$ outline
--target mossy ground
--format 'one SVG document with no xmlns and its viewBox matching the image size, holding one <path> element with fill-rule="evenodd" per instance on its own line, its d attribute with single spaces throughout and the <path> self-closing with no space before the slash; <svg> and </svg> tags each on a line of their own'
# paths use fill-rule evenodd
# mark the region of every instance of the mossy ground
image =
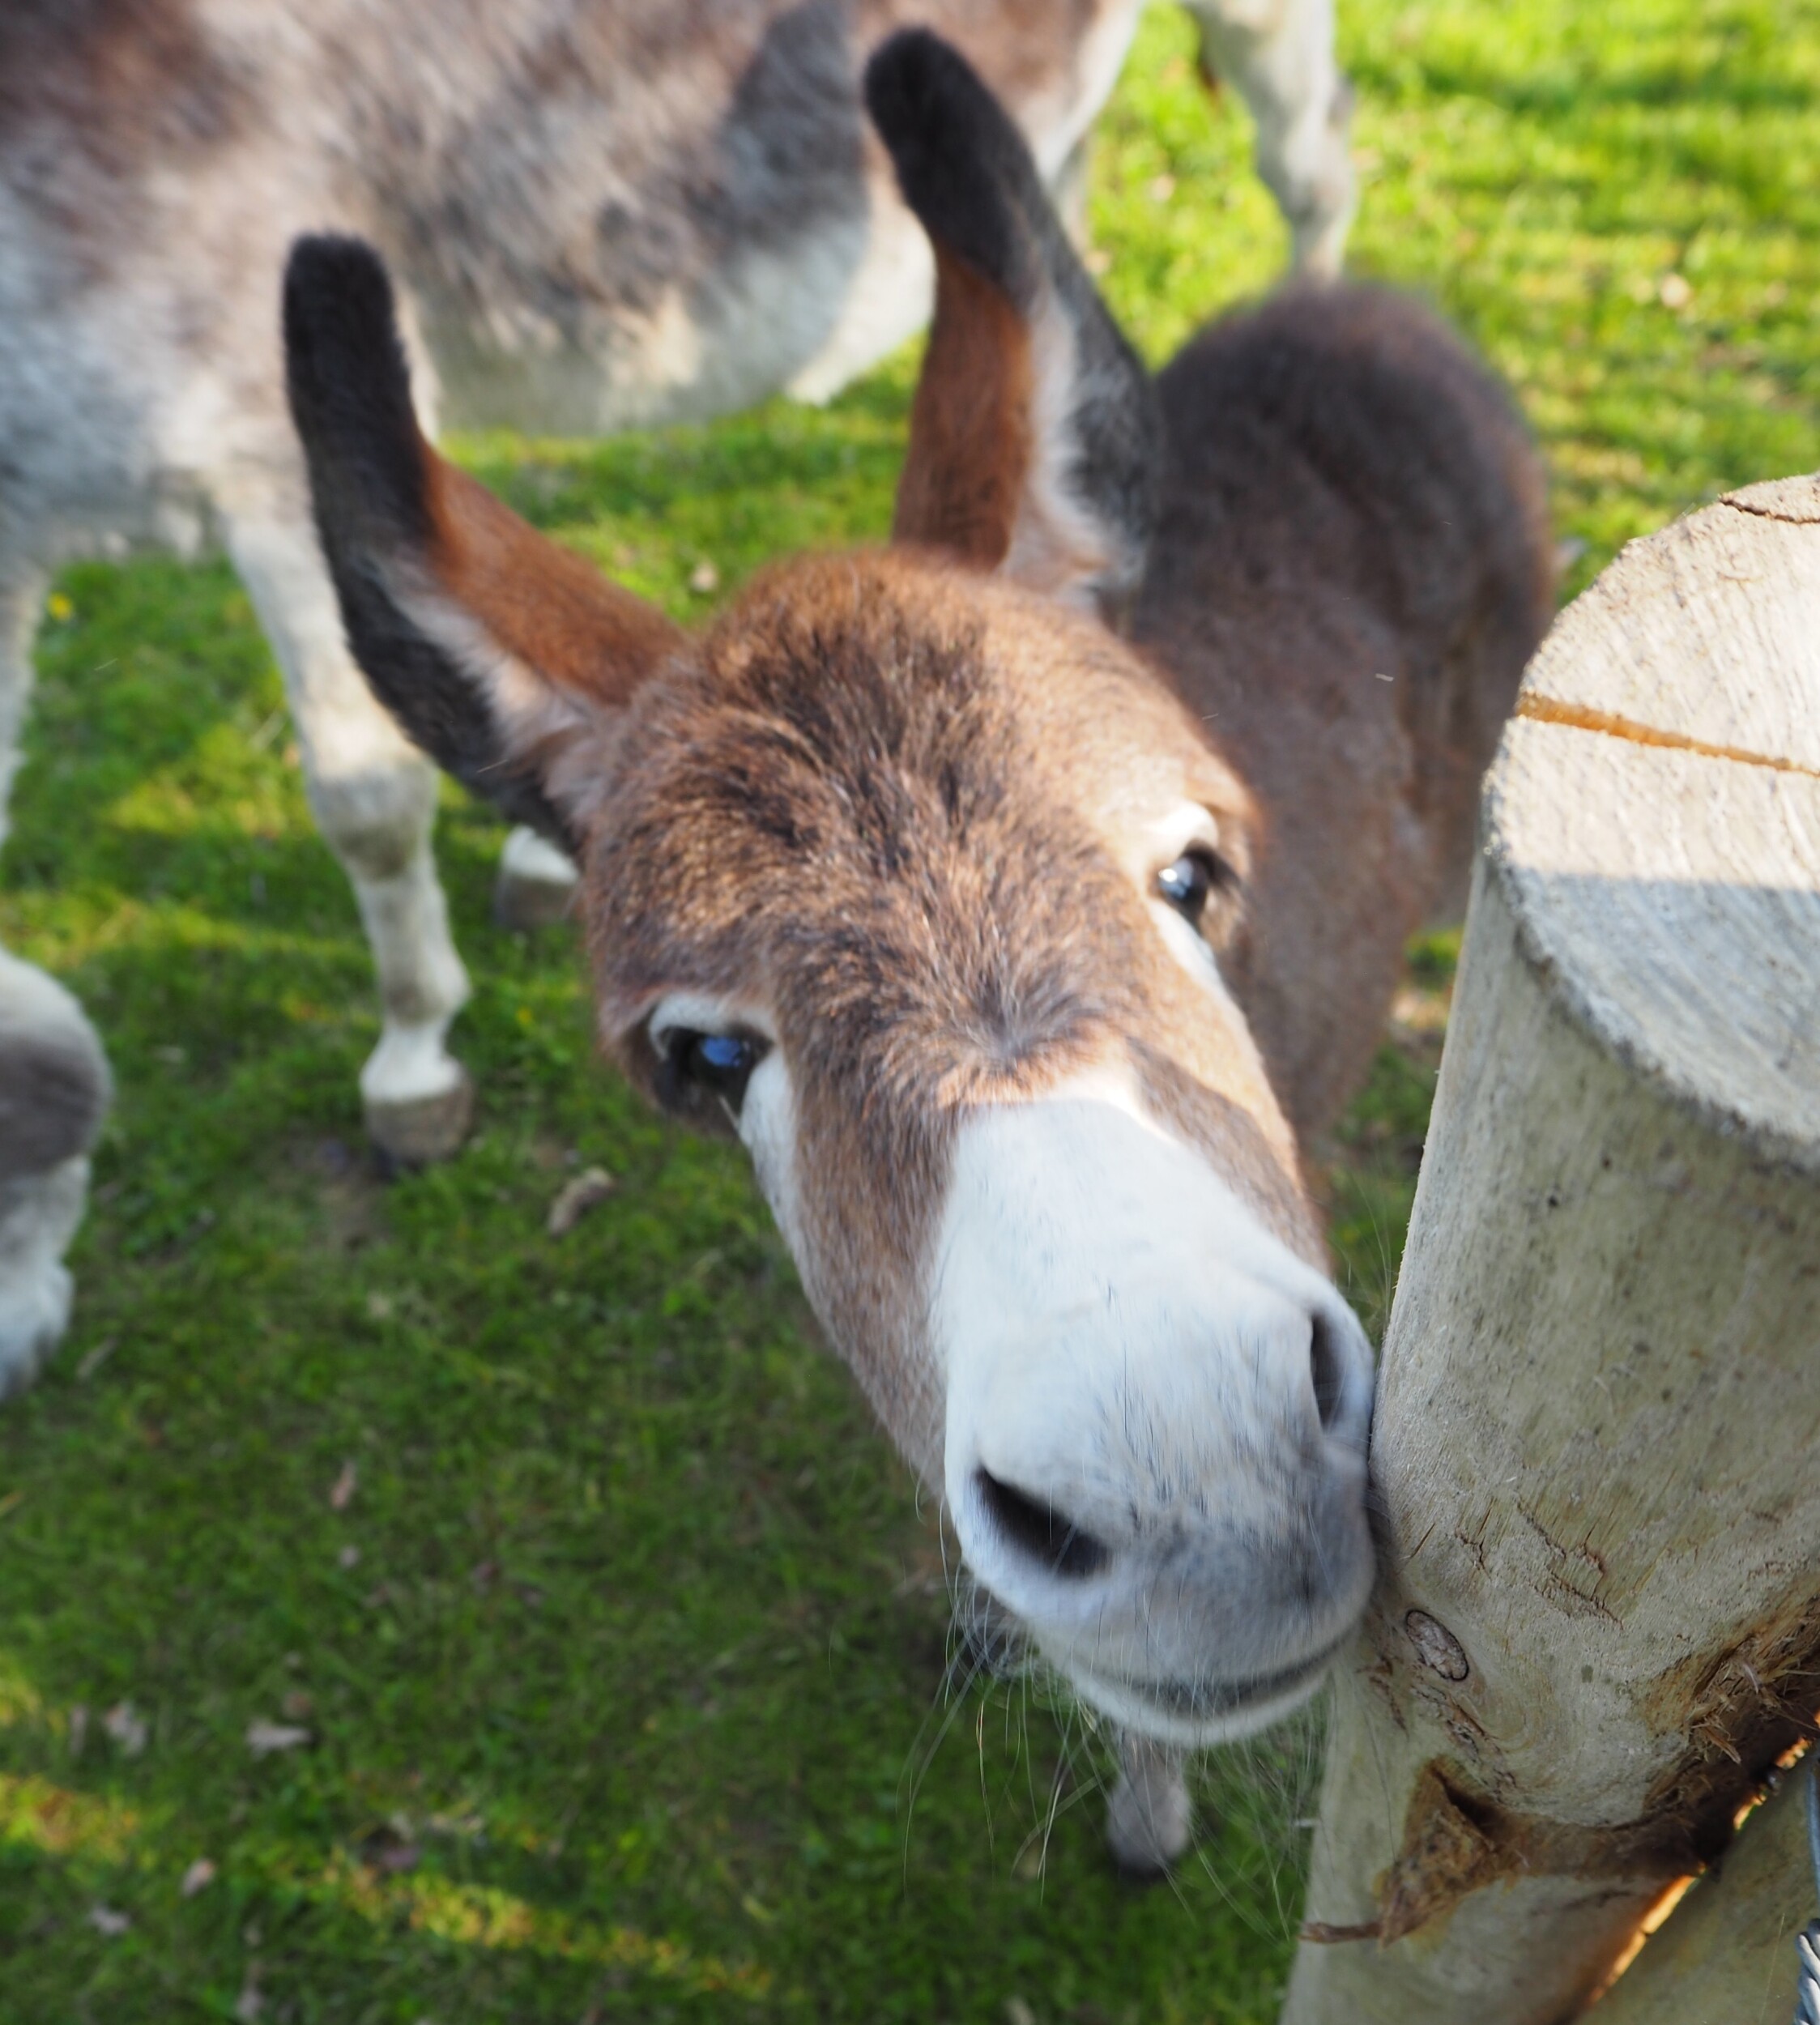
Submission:
<svg viewBox="0 0 1820 2025">
<path fill-rule="evenodd" d="M 841 1371 L 816 1345 L 786 1258 L 738 1157 L 657 1123 L 593 1063 L 573 946 L 497 932 L 486 911 L 500 825 L 451 795 L 438 849 L 477 992 L 457 1038 L 481 1085 L 480 1131 L 456 1163 L 383 1187 L 361 1153 L 354 1075 L 376 1032 L 369 970 L 346 886 L 309 825 L 276 680 L 245 598 L 223 566 L 74 569 L 58 586 L 0 908 L 0 935 L 78 988 L 104 1032 L 121 1086 L 81 1243 L 77 1327 L 42 1385 L 0 1414 L 0 2019 L 8 2025 L 238 2016 L 343 2022 L 807 2018 L 865 2021 L 1266 2021 L 1290 1952 L 1310 1752 L 1297 1736 L 1204 1768 L 1208 1836 L 1174 1888 L 1134 1895 L 1108 1874 L 1093 1789 L 1102 1753 L 1075 1717 L 1004 1686 L 950 1697 L 940 1544 Z M 1576 589 L 1626 539 L 1734 484 L 1812 466 L 1820 440 L 1820 9 L 1813 0 L 1521 0 L 1510 6 L 1343 0 L 1364 185 L 1353 264 L 1438 299 L 1511 377 L 1547 448 Z M 685 616 L 708 608 L 688 579 L 706 560 L 727 586 L 782 548 L 877 535 L 886 525 L 913 365 L 900 359 L 822 413 L 778 405 L 718 427 L 596 445 L 475 439 L 461 454 L 524 509 Z M 1110 298 L 1151 357 L 1276 273 L 1284 245 L 1234 102 L 1203 96 L 1181 19 L 1152 15 L 1100 139 L 1093 220 Z M 1402 1028 L 1331 1152 L 1335 1240 L 1353 1298 L 1381 1324 L 1424 1129 L 1451 944 L 1417 949 Z M 593 1163 L 618 1177 L 616 1195 L 558 1241 L 543 1217 L 565 1178 Z M 255 1720 L 307 1727 L 309 1746 L 255 1759 L 244 1738 Z M 180 1881 L 205 1856 L 216 1874 L 187 1899 Z"/>
</svg>

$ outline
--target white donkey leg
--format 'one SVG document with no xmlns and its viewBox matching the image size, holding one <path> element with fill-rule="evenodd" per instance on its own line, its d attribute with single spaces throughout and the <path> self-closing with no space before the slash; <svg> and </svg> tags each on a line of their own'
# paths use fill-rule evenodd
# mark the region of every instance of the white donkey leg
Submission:
<svg viewBox="0 0 1820 2025">
<path fill-rule="evenodd" d="M 1120 1771 L 1108 1804 L 1106 1833 L 1109 1850 L 1119 1869 L 1131 1878 L 1146 1879 L 1162 1875 L 1187 1850 L 1192 1836 L 1192 1818 L 1181 1752 L 1128 1735 L 1120 1741 Z"/>
<path fill-rule="evenodd" d="M 1253 115 L 1256 132 L 1255 165 L 1291 225 L 1294 268 L 1314 279 L 1335 279 L 1340 273 L 1357 198 L 1348 145 L 1353 92 L 1336 66 L 1332 0 L 1187 0 L 1201 29 L 1204 58 L 1210 70 L 1237 87 Z"/>
<path fill-rule="evenodd" d="M 20 758 L 19 747 L 34 678 L 32 651 L 49 579 L 41 570 L 0 558 L 0 847 L 8 835 L 8 812 L 11 786 Z"/>
<path fill-rule="evenodd" d="M 0 949 L 0 1399 L 28 1383 L 67 1325 L 73 1286 L 62 1256 L 83 1219 L 89 1170 L 88 1154 L 111 1096 L 109 1076 L 100 1043 L 76 1000 L 48 975 Z"/>
<path fill-rule="evenodd" d="M 41 971 L 0 949 L 0 1398 L 28 1383 L 67 1326 L 72 1285 L 62 1257 L 82 1219 L 88 1173 L 87 1154 L 106 1109 L 111 1089 L 104 1055 L 82 1009 L 68 991 Z M 8 571 L 0 593 L 0 843 L 6 833 L 6 804 L 32 677 L 31 647 L 45 583 L 36 571 Z"/>
<path fill-rule="evenodd" d="M 469 995 L 468 979 L 454 945 L 430 846 L 437 792 L 436 773 L 377 702 L 347 652 L 335 596 L 309 522 L 237 519 L 228 524 L 228 551 L 256 605 L 281 667 L 299 736 L 309 798 L 318 826 L 351 880 L 377 970 L 383 1010 L 382 1038 L 360 1075 L 367 1132 L 384 1154 L 409 1166 L 449 1157 L 460 1146 L 472 1117 L 472 1084 L 445 1046 L 449 1024 Z"/>
<path fill-rule="evenodd" d="M 493 916 L 501 927 L 528 932 L 569 919 L 579 884 L 579 873 L 573 861 L 560 848 L 533 829 L 521 825 L 510 830 L 501 852 L 493 895 Z"/>
</svg>

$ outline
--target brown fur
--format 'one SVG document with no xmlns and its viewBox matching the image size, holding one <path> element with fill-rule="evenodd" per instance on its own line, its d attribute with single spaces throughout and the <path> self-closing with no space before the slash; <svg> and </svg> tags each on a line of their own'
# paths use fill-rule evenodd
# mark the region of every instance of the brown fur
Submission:
<svg viewBox="0 0 1820 2025">
<path fill-rule="evenodd" d="M 1161 378 L 1166 447 L 1161 521 L 1126 646 L 1097 620 L 987 573 L 972 550 L 980 517 L 923 504 L 1010 490 L 1003 463 L 975 473 L 952 376 L 1018 353 L 1003 292 L 971 284 L 951 291 L 949 336 L 931 352 L 917 423 L 940 417 L 901 520 L 954 542 L 956 557 L 913 548 L 794 561 L 762 578 L 703 638 L 686 642 L 633 601 L 582 588 L 586 571 L 467 484 L 439 479 L 430 566 L 450 601 L 563 693 L 612 706 L 611 736 L 576 741 L 573 723 L 494 697 L 505 771 L 523 770 L 526 736 L 567 742 L 539 765 L 583 857 L 583 902 L 605 1043 L 656 1097 L 663 1081 L 643 1023 L 671 993 L 754 1007 L 790 1063 L 803 1197 L 798 1254 L 812 1297 L 901 1446 L 927 1469 L 940 1452 L 941 1406 L 927 1362 L 907 1354 L 957 1121 L 976 1106 L 1027 1101 L 1088 1067 L 1126 1071 L 1157 1120 L 1200 1150 L 1271 1232 L 1313 1263 L 1323 1256 L 1297 1143 L 1330 1121 L 1375 1049 L 1407 937 L 1458 872 L 1480 773 L 1548 608 L 1549 575 L 1537 467 L 1504 396 L 1435 322 L 1404 300 L 1364 292 L 1290 292 L 1196 339 Z M 1166 949 L 1151 916 L 1159 822 L 1186 804 L 1208 812 L 1236 882 L 1202 924 L 1239 1003 L 1225 1010 Z"/>
<path fill-rule="evenodd" d="M 153 156 L 178 159 L 228 138 L 242 106 L 232 66 L 210 44 L 191 0 L 11 0 L 0 14 L 0 148 L 9 148 L 34 130 L 61 129 L 66 137 L 79 134 L 86 159 L 117 179 L 126 180 Z"/>
<path fill-rule="evenodd" d="M 1124 848 L 1133 799 L 1166 809 L 1187 788 L 1242 825 L 1245 791 L 1104 629 L 1029 594 L 915 555 L 891 552 L 799 561 L 763 579 L 711 632 L 687 664 L 641 691 L 617 748 L 584 859 L 584 902 L 604 1042 L 654 1094 L 658 1066 L 641 1024 L 660 998 L 679 990 L 760 998 L 777 1025 L 799 1094 L 799 1157 L 815 1178 L 811 1291 L 893 1431 L 913 1456 L 939 1443 L 939 1402 L 902 1392 L 928 1375 L 891 1358 L 925 1262 L 953 1126 L 973 1105 L 1029 1099 L 1090 1063 L 1127 1060 L 1268 1225 L 1313 1259 L 1321 1254 L 1287 1133 L 1241 1030 L 1209 1017 L 1207 997 L 1159 945 Z"/>
<path fill-rule="evenodd" d="M 893 529 L 893 539 L 940 545 L 984 571 L 997 569 L 1009 552 L 1030 461 L 1032 368 L 1029 328 L 1000 289 L 936 243 L 937 299 L 927 360 L 912 410 L 909 450 L 899 484 Z"/>
<path fill-rule="evenodd" d="M 1502 395 L 1430 318 L 1386 296 L 1293 293 L 1204 335 L 1152 386 L 1058 229 L 1025 143 L 964 61 L 931 35 L 907 32 L 872 57 L 866 101 L 944 263 L 942 305 L 917 403 L 895 548 L 783 564 L 696 639 L 596 605 L 546 545 L 447 481 L 426 483 L 384 271 L 357 242 L 305 240 L 292 253 L 284 314 L 292 393 L 327 556 L 356 653 L 400 718 L 483 792 L 514 787 L 578 852 L 602 1040 L 657 1101 L 700 1123 L 736 1112 L 815 1307 L 906 1456 L 950 1498 L 968 1560 L 1089 1696 L 1140 1729 L 1183 1740 L 1284 1707 L 1315 1681 L 1368 1593 L 1369 1345 L 1329 1285 L 1298 1151 L 1369 1059 L 1405 937 L 1454 868 L 1477 774 L 1546 607 L 1539 480 Z M 1080 606 L 1134 590 L 1131 645 Z"/>
<path fill-rule="evenodd" d="M 9 0 L 0 10 L 0 159 L 7 186 L 76 256 L 71 279 L 92 281 L 103 269 L 102 248 L 140 228 L 152 209 L 148 172 L 185 173 L 245 130 L 254 99 L 246 79 L 200 26 L 191 0 Z"/>
<path fill-rule="evenodd" d="M 1157 414 L 1148 376 L 1102 302 L 1054 212 L 1029 149 L 998 101 L 959 53 L 924 29 L 895 35 L 868 62 L 864 87 L 867 107 L 891 153 L 901 190 L 930 237 L 939 275 L 934 330 L 915 403 L 895 534 L 941 544 L 978 567 L 1000 567 L 1020 582 L 1082 603 L 1128 595 L 1140 575 L 1154 511 Z"/>
<path fill-rule="evenodd" d="M 1089 1061 L 1125 1059 L 1158 1115 L 1205 1152 L 1270 1227 L 1308 1257 L 1320 1254 L 1294 1147 L 1350 1094 L 1376 1045 L 1406 939 L 1457 874 L 1481 770 L 1549 601 L 1539 472 L 1504 397 L 1434 322 L 1399 299 L 1358 292 L 1285 296 L 1197 340 L 1161 380 L 1170 448 L 1161 527 L 1133 624 L 1151 670 L 1096 624 L 961 567 L 902 552 L 799 561 L 763 579 L 672 676 L 637 694 L 586 850 L 586 918 L 607 1042 L 649 1087 L 656 1066 L 639 1024 L 666 992 L 757 993 L 773 1013 L 801 1094 L 801 1157 L 817 1178 L 812 1292 L 893 1431 L 916 1454 L 934 1402 L 895 1396 L 906 1373 L 890 1356 L 926 1252 L 951 1123 L 970 1105 L 1034 1096 Z M 1143 815 L 1185 797 L 1217 811 L 1223 846 L 1247 873 L 1246 899 L 1212 928 L 1271 1077 L 1158 944 L 1141 902 L 1150 867 L 1123 863 Z"/>
<path fill-rule="evenodd" d="M 905 1354 L 957 1120 L 979 1106 L 1026 1101 L 1086 1068 L 1119 1070 L 1289 1246 L 1319 1257 L 1292 1140 L 1242 1024 L 1167 949 L 1150 914 L 1161 825 L 1198 807 L 1235 874 L 1251 863 L 1249 795 L 1147 668 L 1096 620 L 969 564 L 920 548 L 796 561 L 761 579 L 703 639 L 688 640 L 437 459 L 417 433 L 383 269 L 357 241 L 311 240 L 293 254 L 284 309 L 293 407 L 305 439 L 326 549 L 354 643 L 377 687 L 413 731 L 484 792 L 525 788 L 580 855 L 604 1041 L 661 1102 L 671 1088 L 645 1025 L 660 1000 L 681 993 L 751 1008 L 790 1064 L 803 1228 L 794 1235 L 811 1294 L 905 1448 L 925 1463 L 939 1452 L 941 1420 L 927 1359 Z M 1239 909 L 1223 893 L 1201 925 L 1217 947 L 1230 941 Z M 1004 296 L 982 289 L 962 296 L 1002 335 Z M 949 348 L 931 371 L 960 369 Z"/>
<path fill-rule="evenodd" d="M 703 638 L 676 641 L 667 660 L 623 659 L 604 678 L 586 632 L 555 635 L 539 670 L 569 697 L 628 701 L 591 778 L 567 790 L 588 813 L 581 836 L 586 927 L 604 1046 L 660 1102 L 660 1064 L 644 1025 L 659 1000 L 677 991 L 761 1004 L 790 1061 L 799 1098 L 798 1158 L 814 1177 L 805 1275 L 817 1306 L 899 1443 L 914 1457 L 940 1454 L 940 1409 L 925 1366 L 898 1354 L 927 1264 L 954 1126 L 974 1106 L 1031 1100 L 1084 1068 L 1123 1064 L 1161 1119 L 1209 1158 L 1265 1224 L 1314 1263 L 1323 1255 L 1292 1140 L 1245 1034 L 1161 947 L 1144 902 L 1151 865 L 1132 862 L 1132 833 L 1187 798 L 1217 813 L 1224 852 L 1240 868 L 1251 860 L 1247 792 L 1139 660 L 1094 620 L 937 556 L 900 550 L 799 560 L 761 578 Z M 517 615 L 569 602 L 576 562 L 492 502 L 484 518 L 497 554 L 438 582 L 492 638 L 523 654 L 537 650 Z M 1207 924 L 1215 942 L 1229 942 L 1241 919 L 1236 902 Z"/>
<path fill-rule="evenodd" d="M 1408 937 L 1438 910 L 1463 902 L 1480 779 L 1552 607 L 1552 570 L 1541 469 L 1506 395 L 1438 323 L 1404 298 L 1361 289 L 1285 294 L 1194 339 L 1160 377 L 1167 451 L 1160 525 L 1132 630 L 1251 788 L 1264 816 L 1247 929 L 1230 966 L 1233 982 L 1298 1135 L 1323 1130 L 1357 1085 L 1376 1046 Z"/>
<path fill-rule="evenodd" d="M 646 674 L 680 643 L 683 633 L 661 611 L 614 585 L 581 557 L 536 532 L 467 475 L 425 446 L 428 506 L 433 531 L 428 567 L 455 602 L 480 616 L 500 647 L 562 687 L 607 707 L 623 706 Z"/>
</svg>

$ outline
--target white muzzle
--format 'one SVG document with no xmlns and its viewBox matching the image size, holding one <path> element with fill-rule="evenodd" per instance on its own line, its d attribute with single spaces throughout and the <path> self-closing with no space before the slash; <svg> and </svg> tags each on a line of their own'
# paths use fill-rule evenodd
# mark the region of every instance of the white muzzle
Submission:
<svg viewBox="0 0 1820 2025">
<path fill-rule="evenodd" d="M 945 1491 L 968 1564 L 1086 1699 L 1126 1728 L 1175 1743 L 1200 1744 L 1253 1730 L 1311 1692 L 1360 1616 L 1371 1583 L 1373 1556 L 1363 1504 L 1373 1360 L 1361 1326 L 1330 1283 L 1269 1234 L 1202 1157 L 1113 1101 L 1069 1095 L 975 1112 L 959 1133 L 931 1290 L 931 1335 L 946 1363 Z"/>
</svg>

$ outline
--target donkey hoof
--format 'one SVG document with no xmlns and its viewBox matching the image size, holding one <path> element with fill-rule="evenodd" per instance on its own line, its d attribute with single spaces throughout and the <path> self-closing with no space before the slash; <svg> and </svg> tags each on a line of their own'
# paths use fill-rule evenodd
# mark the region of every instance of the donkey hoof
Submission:
<svg viewBox="0 0 1820 2025">
<path fill-rule="evenodd" d="M 367 1133 L 383 1162 L 399 1170 L 415 1169 L 451 1157 L 461 1148 L 471 1127 L 475 1102 L 475 1085 L 465 1069 L 458 1069 L 456 1081 L 445 1090 L 416 1098 L 382 1100 L 366 1099 L 363 1108 Z"/>
<path fill-rule="evenodd" d="M 518 932 L 528 932 L 556 925 L 571 918 L 578 885 L 578 870 L 568 857 L 533 830 L 521 826 L 512 830 L 502 850 L 493 893 L 493 918 L 499 927 Z"/>
<path fill-rule="evenodd" d="M 1106 1831 L 1109 1852 L 1120 1875 L 1132 1883 L 1148 1883 L 1162 1879 L 1191 1846 L 1193 1827 L 1191 1806 L 1179 1761 L 1162 1760 L 1123 1768 L 1115 1782 L 1108 1806 Z"/>
</svg>

